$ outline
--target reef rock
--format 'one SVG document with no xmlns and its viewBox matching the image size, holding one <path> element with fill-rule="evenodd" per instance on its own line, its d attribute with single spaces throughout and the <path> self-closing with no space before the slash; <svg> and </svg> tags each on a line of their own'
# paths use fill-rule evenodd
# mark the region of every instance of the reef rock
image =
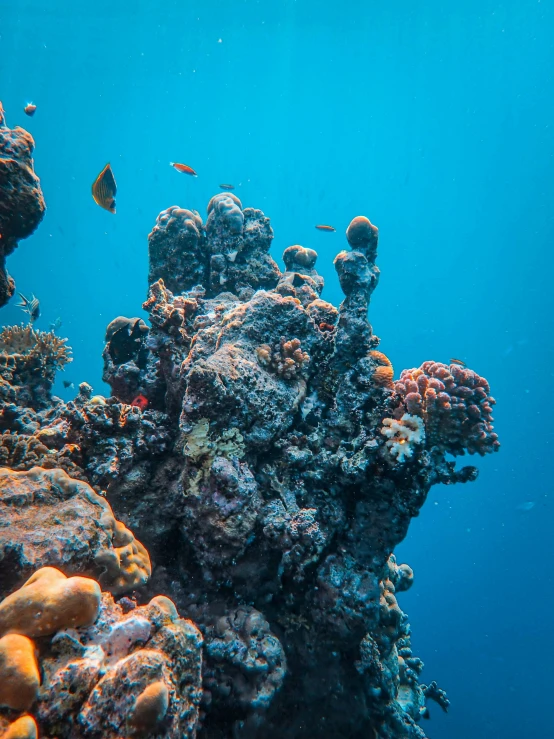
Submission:
<svg viewBox="0 0 554 739">
<path fill-rule="evenodd" d="M 155 597 L 147 605 L 124 610 L 92 580 L 79 577 L 66 579 L 62 573 L 50 567 L 36 572 L 24 586 L 0 603 L 1 626 L 10 632 L 0 640 L 0 725 L 15 733 L 14 712 L 30 710 L 33 715 L 25 717 L 29 725 L 18 727 L 32 733 L 38 722 L 41 736 L 64 739 L 116 739 L 122 736 L 155 736 L 170 739 L 195 739 L 201 694 L 201 634 L 192 622 L 180 618 L 172 602 L 166 597 Z M 40 630 L 40 680 L 36 659 L 37 649 L 31 638 L 18 633 L 27 624 L 23 611 L 32 605 L 25 591 L 34 589 L 32 607 L 49 627 Z M 79 606 L 78 588 L 72 581 L 80 581 L 96 598 L 93 611 L 84 613 L 82 597 L 79 615 L 74 609 Z M 56 596 L 52 592 L 52 586 L 58 589 Z"/>
<path fill-rule="evenodd" d="M 0 592 L 4 592 L 39 567 L 51 566 L 62 567 L 66 573 L 85 573 L 99 576 L 101 584 L 115 594 L 131 590 L 146 583 L 151 573 L 150 559 L 144 547 L 121 522 L 116 520 L 108 502 L 93 491 L 87 483 L 70 478 L 62 469 L 47 470 L 36 467 L 29 471 L 17 472 L 7 469 L 0 469 Z"/>
<path fill-rule="evenodd" d="M 274 232 L 262 211 L 246 207 L 233 194 L 219 193 L 210 201 L 205 225 L 196 212 L 174 206 L 161 214 L 149 238 L 150 286 L 144 306 L 151 326 L 137 318 L 116 317 L 107 328 L 103 372 L 113 396 L 95 396 L 85 382 L 74 400 L 65 404 L 10 390 L 18 378 L 5 374 L 5 406 L 0 415 L 0 458 L 24 471 L 33 459 L 58 461 L 106 493 L 115 513 L 148 547 L 155 565 L 151 580 L 138 591 L 139 599 L 170 593 L 180 611 L 197 622 L 205 637 L 201 735 L 207 739 L 300 739 L 335 736 L 424 739 L 420 721 L 429 715 L 428 700 L 448 708 L 446 694 L 433 682 L 421 683 L 423 664 L 411 651 L 409 623 L 397 599 L 414 581 L 410 566 L 397 564 L 393 553 L 435 483 L 471 482 L 478 475 L 475 466 L 457 467 L 451 455 L 495 453 L 499 445 L 492 426 L 492 399 L 487 381 L 469 369 L 433 362 L 402 372 L 398 381 L 368 318 L 371 297 L 378 284 L 378 228 L 362 215 L 352 221 L 345 235 L 350 249 L 339 253 L 334 262 L 345 298 L 338 308 L 322 299 L 323 280 L 316 270 L 316 252 L 296 244 L 284 252 L 284 273 L 268 254 Z M 79 632 L 78 644 L 64 636 L 59 643 L 79 652 L 79 692 L 71 698 L 65 689 L 69 673 L 42 660 L 46 688 L 73 708 L 43 699 L 37 716 L 61 738 L 71 730 L 60 716 L 70 715 L 85 737 L 124 736 L 134 732 L 192 731 L 175 702 L 173 662 L 149 654 L 113 660 L 102 645 L 102 614 L 93 631 Z M 91 548 L 108 554 L 80 558 L 76 573 L 102 563 L 104 576 L 118 583 L 117 523 L 103 526 Z M 13 569 L 49 563 L 42 554 L 13 562 Z M 128 628 L 143 636 L 148 629 L 128 616 Z M 132 688 L 124 699 L 118 687 L 126 681 Z M 88 487 L 87 506 L 98 505 Z M 114 608 L 104 595 L 102 608 Z"/>
<path fill-rule="evenodd" d="M 21 127 L 8 128 L 5 118 L 2 104 L 0 101 L 0 307 L 8 302 L 15 290 L 15 283 L 7 273 L 4 260 L 17 247 L 18 241 L 31 235 L 42 219 L 46 208 L 38 177 L 34 172 L 33 159 L 34 141 L 31 135 Z"/>
</svg>

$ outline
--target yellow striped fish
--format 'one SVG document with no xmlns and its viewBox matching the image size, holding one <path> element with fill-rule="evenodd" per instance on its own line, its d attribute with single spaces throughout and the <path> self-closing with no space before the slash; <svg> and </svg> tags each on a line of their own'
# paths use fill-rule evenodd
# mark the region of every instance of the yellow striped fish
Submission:
<svg viewBox="0 0 554 739">
<path fill-rule="evenodd" d="M 95 180 L 92 186 L 92 195 L 96 203 L 101 207 L 112 213 L 116 213 L 115 201 L 116 189 L 116 182 L 109 162 Z"/>
</svg>

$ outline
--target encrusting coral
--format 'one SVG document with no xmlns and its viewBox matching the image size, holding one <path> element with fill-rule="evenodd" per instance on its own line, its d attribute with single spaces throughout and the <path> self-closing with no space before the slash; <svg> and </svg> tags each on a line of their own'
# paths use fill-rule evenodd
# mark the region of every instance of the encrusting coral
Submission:
<svg viewBox="0 0 554 739">
<path fill-rule="evenodd" d="M 151 322 L 118 316 L 107 329 L 103 372 L 113 396 L 96 398 L 86 382 L 69 404 L 23 389 L 7 353 L 3 365 L 0 459 L 21 469 L 7 475 L 41 475 L 50 498 L 49 473 L 78 493 L 60 497 L 60 521 L 74 495 L 77 521 L 88 505 L 99 512 L 97 532 L 83 536 L 91 559 L 77 546 L 65 549 L 52 534 L 53 548 L 66 574 L 91 573 L 116 594 L 135 589 L 134 601 L 125 595 L 118 605 L 104 592 L 95 625 L 73 627 L 41 638 L 40 666 L 43 682 L 31 711 L 43 736 L 73 739 L 148 735 L 205 739 L 299 739 L 338 736 L 425 739 L 419 722 L 429 716 L 429 699 L 448 709 L 446 694 L 435 682 L 421 683 L 423 662 L 412 653 L 409 623 L 396 598 L 413 583 L 413 572 L 392 555 L 434 484 L 472 481 L 478 475 L 475 466 L 457 467 L 450 455 L 497 451 L 488 382 L 469 369 L 433 362 L 402 372 L 397 380 L 367 317 L 371 297 L 378 284 L 378 229 L 364 216 L 355 217 L 345 233 L 351 250 L 339 252 L 334 263 L 345 298 L 338 309 L 321 299 L 323 280 L 316 270 L 317 253 L 297 244 L 285 250 L 283 273 L 268 253 L 274 235 L 268 217 L 226 192 L 211 199 L 205 225 L 197 212 L 175 206 L 161 213 L 149 237 L 149 293 L 143 306 Z M 33 461 L 74 465 L 75 474 L 106 494 L 116 516 L 60 470 L 26 471 Z M 27 558 L 4 547 L 14 563 L 10 589 L 26 576 L 25 567 L 57 564 L 30 547 L 22 526 Z M 172 603 L 158 596 L 142 607 L 136 602 L 168 592 L 182 614 L 192 617 L 205 637 L 204 653 L 196 626 L 179 618 Z M 37 502 L 38 531 L 46 531 Z M 13 721 L 0 710 L 0 723 Z M 155 640 L 165 629 L 162 649 Z"/>
</svg>

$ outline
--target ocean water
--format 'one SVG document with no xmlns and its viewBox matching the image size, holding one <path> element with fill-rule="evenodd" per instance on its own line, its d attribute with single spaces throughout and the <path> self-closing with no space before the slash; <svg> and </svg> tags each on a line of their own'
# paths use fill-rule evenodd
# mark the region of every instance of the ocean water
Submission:
<svg viewBox="0 0 554 739">
<path fill-rule="evenodd" d="M 331 260 L 346 244 L 344 229 L 355 215 L 366 215 L 380 228 L 381 281 L 371 301 L 370 319 L 398 375 L 401 368 L 458 357 L 489 380 L 496 400 L 496 429 L 502 442 L 501 452 L 478 461 L 479 481 L 462 487 L 435 487 L 396 554 L 416 570 L 413 590 L 400 596 L 400 606 L 410 614 L 414 650 L 426 663 L 424 680 L 436 679 L 448 692 L 452 705 L 447 715 L 432 707 L 432 721 L 424 726 L 431 739 L 552 737 L 553 485 L 554 5 L 546 0 L 395 3 L 274 0 L 74 3 L 0 0 L 0 92 L 9 125 L 25 126 L 36 138 L 35 166 L 49 206 L 43 224 L 7 261 L 23 294 L 34 293 L 42 303 L 41 330 L 59 316 L 75 360 L 60 377 L 55 392 L 69 400 L 60 378 L 92 384 L 96 392 L 109 392 L 101 380 L 104 327 L 117 315 L 143 316 L 140 305 L 147 295 L 147 236 L 159 211 L 173 204 L 204 211 L 220 182 L 232 182 L 243 204 L 263 209 L 276 231 L 272 254 L 280 262 L 282 251 L 295 242 L 319 251 L 318 269 L 327 281 L 323 297 L 338 304 L 342 298 Z M 93 179 L 109 160 L 118 183 L 117 215 L 96 207 L 89 192 Z M 1 313 L 2 324 L 19 322 L 23 317 L 14 300 Z M 197 179 L 178 174 L 167 163 L 182 160 L 198 171 Z M 332 223 L 337 233 L 318 233 L 315 223 Z M 38 107 L 32 120 L 22 113 L 31 99 Z"/>
</svg>

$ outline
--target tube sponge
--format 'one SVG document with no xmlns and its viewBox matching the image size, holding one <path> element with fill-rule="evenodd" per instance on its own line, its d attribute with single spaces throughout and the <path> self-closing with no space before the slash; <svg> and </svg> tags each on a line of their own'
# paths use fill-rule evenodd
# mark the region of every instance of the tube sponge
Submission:
<svg viewBox="0 0 554 739">
<path fill-rule="evenodd" d="M 0 634 L 15 633 L 33 637 L 48 635 L 65 628 L 91 625 L 96 620 L 100 606 L 101 592 L 99 585 L 92 579 L 78 576 L 68 578 L 60 571 L 51 567 L 44 567 L 32 575 L 22 587 L 0 602 Z"/>
<path fill-rule="evenodd" d="M 28 710 L 35 701 L 40 684 L 40 679 L 34 644 L 28 637 L 17 634 L 9 634 L 0 639 L 0 705 L 19 711 Z"/>
</svg>

